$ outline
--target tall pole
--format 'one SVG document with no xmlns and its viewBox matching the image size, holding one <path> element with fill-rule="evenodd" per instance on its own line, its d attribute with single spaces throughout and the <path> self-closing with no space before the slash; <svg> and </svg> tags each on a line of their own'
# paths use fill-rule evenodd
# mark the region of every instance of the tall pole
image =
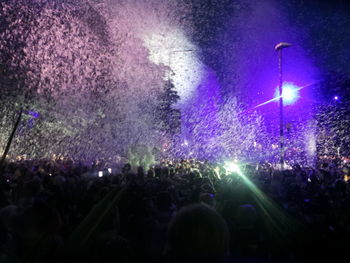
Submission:
<svg viewBox="0 0 350 263">
<path fill-rule="evenodd" d="M 281 169 L 284 169 L 284 129 L 283 102 L 283 83 L 282 64 L 282 49 L 279 49 L 278 52 L 279 75 L 279 101 L 280 121 L 280 163 Z"/>
<path fill-rule="evenodd" d="M 0 173 L 1 173 L 4 166 L 5 161 L 6 157 L 11 145 L 13 139 L 16 131 L 21 120 L 22 116 L 23 109 L 21 108 L 19 113 L 15 124 L 12 130 L 11 134 L 9 138 L 4 152 L 0 160 Z"/>
<path fill-rule="evenodd" d="M 282 48 L 286 48 L 291 46 L 291 44 L 285 42 L 281 42 L 275 46 L 275 50 L 278 52 L 278 56 L 279 76 L 279 101 L 280 129 L 280 164 L 282 171 L 284 168 L 284 161 L 285 157 L 284 144 L 284 122 L 283 101 L 283 81 L 282 60 Z"/>
</svg>

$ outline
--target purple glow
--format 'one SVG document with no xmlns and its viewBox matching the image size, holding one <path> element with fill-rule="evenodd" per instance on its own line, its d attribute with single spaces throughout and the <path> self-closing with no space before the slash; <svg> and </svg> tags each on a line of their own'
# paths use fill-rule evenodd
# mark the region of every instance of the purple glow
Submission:
<svg viewBox="0 0 350 263">
<path fill-rule="evenodd" d="M 338 100 L 340 98 L 338 96 L 334 96 L 334 100 Z"/>
<path fill-rule="evenodd" d="M 291 83 L 284 83 L 282 89 L 282 94 L 283 100 L 285 105 L 290 105 L 295 103 L 300 96 L 299 91 L 301 88 Z M 279 90 L 277 87 L 275 94 L 275 99 L 279 98 Z"/>
<path fill-rule="evenodd" d="M 28 114 L 35 118 L 39 118 L 40 117 L 40 113 L 33 111 L 28 111 Z"/>
</svg>

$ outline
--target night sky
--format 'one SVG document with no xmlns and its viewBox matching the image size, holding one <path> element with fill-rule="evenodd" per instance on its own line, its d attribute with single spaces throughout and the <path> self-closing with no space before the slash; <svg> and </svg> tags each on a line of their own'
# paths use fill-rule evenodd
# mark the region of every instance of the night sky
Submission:
<svg viewBox="0 0 350 263">
<path fill-rule="evenodd" d="M 249 20 L 254 19 L 254 9 L 257 4 L 263 2 L 273 6 L 279 13 L 283 21 L 287 26 L 284 33 L 288 36 L 289 32 L 297 35 L 298 43 L 292 43 L 298 45 L 304 52 L 304 54 L 313 66 L 317 68 L 319 76 L 333 72 L 340 74 L 350 74 L 350 65 L 348 61 L 350 54 L 350 2 L 338 0 L 326 2 L 322 1 L 282 0 L 268 1 L 258 1 L 244 0 L 240 1 L 218 0 L 210 0 L 206 1 L 194 0 L 193 19 L 197 30 L 192 39 L 201 47 L 202 52 L 202 57 L 207 64 L 215 70 L 222 84 L 227 84 L 227 64 L 223 63 L 222 54 L 229 54 L 230 45 L 234 45 L 240 42 L 241 38 L 237 34 L 234 29 L 235 25 L 229 22 L 235 17 L 239 18 L 242 13 L 248 14 L 245 19 Z M 266 32 L 275 28 L 266 28 Z M 271 19 L 267 13 L 266 20 Z M 279 34 L 282 32 L 275 32 Z"/>
</svg>

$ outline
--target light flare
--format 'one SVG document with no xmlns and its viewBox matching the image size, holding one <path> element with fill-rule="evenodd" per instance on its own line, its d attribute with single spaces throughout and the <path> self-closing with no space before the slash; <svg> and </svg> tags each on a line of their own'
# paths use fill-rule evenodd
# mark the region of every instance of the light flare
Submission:
<svg viewBox="0 0 350 263">
<path fill-rule="evenodd" d="M 284 235 L 285 230 L 293 227 L 297 227 L 297 224 L 283 212 L 281 208 L 270 198 L 262 191 L 245 175 L 238 162 L 226 161 L 224 165 L 225 170 L 228 172 L 234 173 L 240 177 L 251 192 L 259 207 L 265 216 L 264 219 L 266 219 L 269 226 L 273 232 L 275 234 L 280 237 Z"/>
<path fill-rule="evenodd" d="M 299 87 L 292 83 L 285 82 L 282 87 L 282 96 L 284 104 L 287 105 L 294 104 L 300 96 L 299 91 L 300 89 L 301 91 L 302 87 Z M 279 88 L 277 88 L 275 94 L 275 98 L 279 100 L 281 96 L 280 96 L 279 92 Z"/>
</svg>

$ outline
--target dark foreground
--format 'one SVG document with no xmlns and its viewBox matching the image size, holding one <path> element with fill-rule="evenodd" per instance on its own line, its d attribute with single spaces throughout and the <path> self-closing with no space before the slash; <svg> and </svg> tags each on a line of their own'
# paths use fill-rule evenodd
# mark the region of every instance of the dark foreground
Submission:
<svg viewBox="0 0 350 263">
<path fill-rule="evenodd" d="M 119 173 L 110 174 L 105 169 L 103 177 L 97 177 L 97 170 L 64 162 L 37 161 L 7 164 L 2 175 L 0 199 L 0 262 L 190 262 L 306 262 L 325 261 L 332 262 L 345 256 L 350 239 L 350 184 L 346 181 L 350 171 L 345 167 L 325 165 L 318 169 L 295 167 L 291 170 L 280 172 L 266 165 L 254 166 L 242 166 L 240 172 L 228 172 L 222 167 L 192 160 L 173 163 L 163 163 L 145 172 L 141 167 L 134 172 L 127 166 Z"/>
</svg>

